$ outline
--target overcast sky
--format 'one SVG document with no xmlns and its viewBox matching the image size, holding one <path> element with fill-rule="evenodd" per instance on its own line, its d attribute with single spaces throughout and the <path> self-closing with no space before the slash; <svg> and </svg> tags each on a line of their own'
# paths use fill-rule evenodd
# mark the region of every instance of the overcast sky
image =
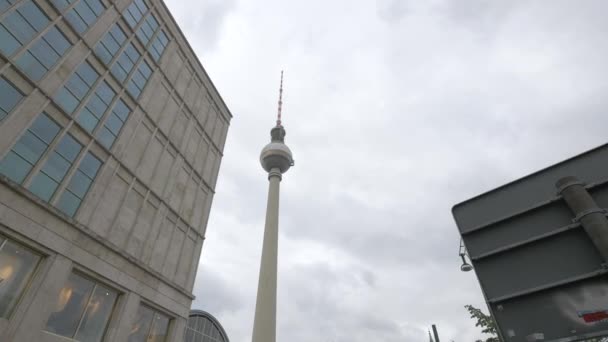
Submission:
<svg viewBox="0 0 608 342">
<path fill-rule="evenodd" d="M 268 183 L 258 158 L 275 120 L 280 70 L 285 69 L 284 124 L 296 164 L 283 178 L 281 193 L 277 340 L 285 342 L 367 342 L 428 341 L 427 328 L 437 323 L 442 341 L 471 342 L 481 336 L 463 306 L 470 303 L 485 309 L 475 274 L 459 272 L 458 233 L 450 211 L 454 204 L 604 143 L 608 126 L 608 46 L 608 1 L 431 0 L 326 1 L 165 0 L 233 114 L 195 287 L 194 308 L 205 309 L 220 319 L 232 342 L 251 341 Z"/>
</svg>

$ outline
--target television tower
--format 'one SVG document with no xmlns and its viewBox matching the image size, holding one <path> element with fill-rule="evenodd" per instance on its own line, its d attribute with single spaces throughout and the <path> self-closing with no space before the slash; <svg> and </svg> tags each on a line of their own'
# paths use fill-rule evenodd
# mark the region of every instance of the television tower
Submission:
<svg viewBox="0 0 608 342">
<path fill-rule="evenodd" d="M 260 270 L 253 331 L 252 342 L 276 342 L 276 317 L 277 271 L 278 237 L 279 193 L 282 176 L 294 163 L 291 151 L 284 143 L 286 133 L 281 121 L 283 82 L 283 72 L 281 72 L 281 79 L 278 106 L 278 115 L 275 127 L 271 128 L 271 142 L 263 148 L 260 157 L 261 165 L 268 174 L 269 188 Z"/>
</svg>

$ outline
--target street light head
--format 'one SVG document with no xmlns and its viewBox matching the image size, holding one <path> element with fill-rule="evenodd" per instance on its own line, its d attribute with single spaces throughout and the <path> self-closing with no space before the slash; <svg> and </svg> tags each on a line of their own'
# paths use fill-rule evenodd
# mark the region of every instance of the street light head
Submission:
<svg viewBox="0 0 608 342">
<path fill-rule="evenodd" d="M 473 270 L 473 266 L 465 262 L 465 263 L 462 264 L 460 269 L 461 269 L 462 272 L 468 272 L 472 270 Z"/>
<path fill-rule="evenodd" d="M 473 266 L 466 261 L 465 254 L 461 252 L 460 256 L 462 260 L 463 263 L 460 268 L 462 272 L 468 272 L 472 270 L 473 270 Z"/>
</svg>

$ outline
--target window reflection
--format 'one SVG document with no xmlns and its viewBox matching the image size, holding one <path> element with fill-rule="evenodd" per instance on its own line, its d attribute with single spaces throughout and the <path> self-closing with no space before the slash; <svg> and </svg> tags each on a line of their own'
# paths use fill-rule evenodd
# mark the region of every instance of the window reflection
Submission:
<svg viewBox="0 0 608 342">
<path fill-rule="evenodd" d="M 150 328 L 154 314 L 152 310 L 145 306 L 140 305 L 137 313 L 136 318 L 128 338 L 128 342 L 142 342 L 146 341 Z"/>
<path fill-rule="evenodd" d="M 8 318 L 23 293 L 29 282 L 41 258 L 40 256 L 21 246 L 9 240 L 0 237 L 0 317 Z"/>
<path fill-rule="evenodd" d="M 79 341 L 95 342 L 101 341 L 109 320 L 118 295 L 115 291 L 109 289 L 93 281 L 74 273 L 72 273 L 58 295 L 55 311 L 49 317 L 46 328 L 47 331 L 60 335 L 72 338 Z"/>
<path fill-rule="evenodd" d="M 127 342 L 162 342 L 166 340 L 169 326 L 170 318 L 144 305 L 140 305 L 130 334 Z"/>
</svg>

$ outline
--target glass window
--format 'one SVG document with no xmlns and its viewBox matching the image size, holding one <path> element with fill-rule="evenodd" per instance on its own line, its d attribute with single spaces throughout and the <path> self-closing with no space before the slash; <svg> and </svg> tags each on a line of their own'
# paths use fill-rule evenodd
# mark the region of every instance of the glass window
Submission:
<svg viewBox="0 0 608 342">
<path fill-rule="evenodd" d="M 93 293 L 89 306 L 90 309 L 86 311 L 80 326 L 75 337 L 76 340 L 81 341 L 90 341 L 94 342 L 101 341 L 112 312 L 117 297 L 117 293 L 102 286 L 98 285 Z"/>
<path fill-rule="evenodd" d="M 33 46 L 28 51 L 43 65 L 45 70 L 49 70 L 55 63 L 59 59 L 59 55 L 53 49 L 51 45 L 46 42 L 43 37 L 33 44 Z"/>
<path fill-rule="evenodd" d="M 59 55 L 63 55 L 71 45 L 64 35 L 56 28 L 58 27 L 53 27 L 45 34 L 44 38 L 49 44 Z"/>
<path fill-rule="evenodd" d="M 54 101 L 62 108 L 68 113 L 72 113 L 76 108 L 80 102 L 78 98 L 73 94 L 66 87 L 62 87 L 54 97 Z"/>
<path fill-rule="evenodd" d="M 71 78 L 67 80 L 66 86 L 70 92 L 76 96 L 81 101 L 86 95 L 89 89 L 88 83 L 87 85 L 77 71 Z"/>
<path fill-rule="evenodd" d="M 43 29 L 49 24 L 49 20 L 47 16 L 43 13 L 39 7 L 31 1 L 26 1 L 23 5 L 18 8 L 17 11 L 28 23 L 36 32 L 40 32 Z"/>
<path fill-rule="evenodd" d="M 8 319 L 13 310 L 27 287 L 38 264 L 41 259 L 39 255 L 20 245 L 12 241 L 0 237 L 0 317 Z"/>
<path fill-rule="evenodd" d="M 137 86 L 133 80 L 129 81 L 129 82 L 127 86 L 127 90 L 133 97 L 137 99 L 141 93 L 141 91 Z"/>
<path fill-rule="evenodd" d="M 93 94 L 90 98 L 87 104 L 87 106 L 96 117 L 101 118 L 108 106 L 107 104 L 102 101 L 100 97 L 96 94 Z"/>
<path fill-rule="evenodd" d="M 111 67 L 111 71 L 114 76 L 121 82 L 125 80 L 128 74 L 128 72 L 119 64 L 121 63 L 116 63 Z"/>
<path fill-rule="evenodd" d="M 83 20 L 86 24 L 87 28 L 89 26 L 96 21 L 96 16 L 92 9 L 89 6 L 86 1 L 83 0 L 78 3 L 74 8 L 74 9 Z"/>
<path fill-rule="evenodd" d="M 54 26 L 29 49 L 17 59 L 16 63 L 32 80 L 40 80 L 46 73 L 58 60 L 67 50 L 71 44 L 59 30 Z"/>
<path fill-rule="evenodd" d="M 23 94 L 15 87 L 3 77 L 0 77 L 0 121 L 4 119 L 15 107 L 19 103 L 23 97 Z"/>
<path fill-rule="evenodd" d="M 106 105 L 110 105 L 115 95 L 116 95 L 114 91 L 107 83 L 108 82 L 104 81 L 103 82 L 99 84 L 95 92 Z"/>
<path fill-rule="evenodd" d="M 146 12 L 147 12 L 148 8 L 145 4 L 143 0 L 134 0 L 134 5 L 136 5 L 139 10 L 142 14 Z"/>
<path fill-rule="evenodd" d="M 72 3 L 74 1 L 72 0 L 70 1 L 66 0 L 52 0 L 52 3 L 61 11 L 68 7 L 71 1 Z"/>
<path fill-rule="evenodd" d="M 158 27 L 158 22 L 153 15 L 149 15 L 144 21 L 140 27 L 137 32 L 137 36 L 144 45 L 144 46 L 148 44 L 155 31 Z"/>
<path fill-rule="evenodd" d="M 133 326 L 131 333 L 128 338 L 128 342 L 160 342 L 165 341 L 169 326 L 170 318 L 144 305 L 140 305 Z"/>
<path fill-rule="evenodd" d="M 109 33 L 110 33 L 114 40 L 120 45 L 126 40 L 126 35 L 123 30 L 122 30 L 118 24 L 115 24 L 111 29 Z"/>
<path fill-rule="evenodd" d="M 99 120 L 89 109 L 85 107 L 80 112 L 80 113 L 77 118 L 78 123 L 86 130 L 89 132 L 92 132 L 98 124 Z"/>
<path fill-rule="evenodd" d="M 80 102 L 86 95 L 99 76 L 99 75 L 88 62 L 85 62 L 80 65 L 76 71 L 68 80 L 64 86 L 58 92 L 54 97 L 55 102 L 68 113 L 72 114 Z"/>
<path fill-rule="evenodd" d="M 82 145 L 75 140 L 71 135 L 67 134 L 59 143 L 40 171 L 34 178 L 29 187 L 30 191 L 38 196 L 45 201 L 49 201 L 60 183 L 68 172 L 74 161 L 82 148 Z"/>
<path fill-rule="evenodd" d="M 106 65 L 109 64 L 112 59 L 118 51 L 123 43 L 126 39 L 126 35 L 125 34 L 118 24 L 114 24 L 110 30 L 98 43 L 95 48 L 95 53 Z"/>
<path fill-rule="evenodd" d="M 17 2 L 19 0 L 0 0 L 0 12 L 2 12 L 7 9 L 11 5 Z"/>
<path fill-rule="evenodd" d="M 138 98 L 141 93 L 145 87 L 147 81 L 151 74 L 151 69 L 146 61 L 142 61 L 142 62 L 138 67 L 136 71 L 131 79 L 127 85 L 127 90 L 133 97 Z"/>
<path fill-rule="evenodd" d="M 28 75 L 31 79 L 36 81 L 41 80 L 48 70 L 30 51 L 27 51 L 23 54 L 22 54 L 16 62 L 16 65 Z"/>
<path fill-rule="evenodd" d="M 15 36 L 13 35 L 0 23 L 0 50 L 4 55 L 9 56 L 13 54 L 21 45 L 17 40 Z"/>
<path fill-rule="evenodd" d="M 134 64 L 138 57 L 134 57 L 137 53 L 135 49 L 131 43 L 130 43 L 126 48 L 124 52 L 122 53 L 117 62 L 127 71 L 127 73 L 132 69 Z"/>
<path fill-rule="evenodd" d="M 112 312 L 115 303 L 118 296 L 116 292 L 92 280 L 86 278 L 75 273 L 72 273 L 64 286 L 61 290 L 57 299 L 55 310 L 49 317 L 46 327 L 47 331 L 81 341 L 87 341 L 96 342 L 101 341 L 104 334 Z"/>
<path fill-rule="evenodd" d="M 77 120 L 81 126 L 91 133 L 94 130 L 114 98 L 116 94 L 104 80 L 97 87 L 93 96 L 92 95 L 85 107 L 81 111 L 77 118 Z"/>
<path fill-rule="evenodd" d="M 64 191 L 59 201 L 56 206 L 60 210 L 70 217 L 73 217 L 80 205 L 81 200 L 70 192 L 68 191 Z"/>
<path fill-rule="evenodd" d="M 100 0 L 84 0 L 91 9 L 92 9 L 96 16 L 98 16 L 102 14 L 105 9 L 105 7 Z"/>
<path fill-rule="evenodd" d="M 167 316 L 157 313 L 156 313 L 154 317 L 153 326 L 147 341 L 150 342 L 161 342 L 165 341 L 167 335 L 169 323 L 169 319 Z"/>
<path fill-rule="evenodd" d="M 168 39 L 164 31 L 160 30 L 149 49 L 149 51 L 152 56 L 154 60 L 158 62 L 164 51 L 168 43 Z"/>
<path fill-rule="evenodd" d="M 101 165 L 101 161 L 90 152 L 87 152 L 71 179 L 65 191 L 64 191 L 56 205 L 59 210 L 70 216 L 74 216 L 76 212 L 94 180 Z"/>
<path fill-rule="evenodd" d="M 142 0 L 135 0 L 123 13 L 124 17 L 131 28 L 134 28 L 139 22 L 142 18 L 144 13 L 146 13 L 148 9 Z"/>
<path fill-rule="evenodd" d="M 10 56 L 20 47 L 28 43 L 35 36 L 36 32 L 39 32 L 49 24 L 49 20 L 39 7 L 30 0 L 23 2 L 16 10 L 11 12 L 4 18 L 0 24 L 0 49 L 5 55 Z"/>
<path fill-rule="evenodd" d="M 86 31 L 87 27 L 86 23 L 75 10 L 74 8 L 67 13 L 66 12 L 65 17 L 66 19 L 77 32 L 82 34 L 82 33 Z"/>
<path fill-rule="evenodd" d="M 5 28 L 19 41 L 20 45 L 23 45 L 27 43 L 34 37 L 36 32 L 34 29 L 18 11 L 13 11 L 6 17 L 4 19 L 2 23 Z"/>
<path fill-rule="evenodd" d="M 21 137 L 0 163 L 0 172 L 12 180 L 21 184 L 33 166 L 40 158 L 59 131 L 60 127 L 45 114 L 47 113 L 42 113 L 25 133 Z"/>
<path fill-rule="evenodd" d="M 130 110 L 124 103 L 120 98 L 116 103 L 111 113 L 108 117 L 103 127 L 98 134 L 98 139 L 100 143 L 109 149 L 119 134 L 121 129 L 128 117 Z"/>
<path fill-rule="evenodd" d="M 49 24 L 49 19 L 37 5 L 32 0 L 28 0 L 7 16 L 4 20 L 5 25 L 19 40 L 23 44 L 25 44 L 31 40 L 35 34 L 35 32 L 39 32 Z"/>
<path fill-rule="evenodd" d="M 139 58 L 141 56 L 132 43 L 129 43 L 125 49 L 111 68 L 112 73 L 119 81 L 123 82 L 131 71 Z"/>
<path fill-rule="evenodd" d="M 97 135 L 97 138 L 98 142 L 107 148 L 110 149 L 114 142 L 117 137 L 114 133 L 109 130 L 106 126 L 105 126 L 100 129 L 100 130 Z"/>
<path fill-rule="evenodd" d="M 128 337 L 128 342 L 146 342 L 150 329 L 154 314 L 154 312 L 149 308 L 143 305 L 140 305 L 130 334 Z"/>
<path fill-rule="evenodd" d="M 76 31 L 81 34 L 85 32 L 88 28 L 96 22 L 98 17 L 105 9 L 102 3 L 98 0 L 81 0 L 66 14 L 66 18 Z"/>
<path fill-rule="evenodd" d="M 131 63 L 132 64 L 136 63 L 136 62 L 139 58 L 141 56 L 135 47 L 132 43 L 130 43 L 126 46 L 125 51 L 125 53 Z M 134 65 L 131 65 L 131 69 L 132 67 Z"/>
<path fill-rule="evenodd" d="M 79 68 L 77 72 L 80 77 L 90 86 L 92 86 L 95 82 L 99 76 L 99 75 L 91 65 L 87 62 L 85 62 Z"/>
</svg>

